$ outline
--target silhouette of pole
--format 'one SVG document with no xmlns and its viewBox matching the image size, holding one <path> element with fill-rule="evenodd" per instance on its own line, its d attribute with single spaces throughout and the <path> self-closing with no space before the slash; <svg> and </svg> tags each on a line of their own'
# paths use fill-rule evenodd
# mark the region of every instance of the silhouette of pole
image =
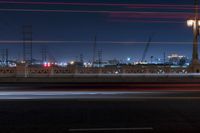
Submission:
<svg viewBox="0 0 200 133">
<path fill-rule="evenodd" d="M 199 23 L 198 25 L 199 20 L 198 15 L 199 14 L 198 11 L 199 13 L 198 9 L 199 11 L 198 6 L 199 8 L 198 4 L 198 0 L 195 0 L 195 20 L 194 18 L 195 21 L 193 27 L 193 32 L 194 36 L 193 43 L 193 48 L 192 63 L 195 64 L 199 64 L 198 53 L 198 43 L 199 29 Z"/>
<path fill-rule="evenodd" d="M 94 68 L 94 64 L 96 59 L 96 46 L 97 36 L 95 35 L 93 49 L 93 60 L 92 65 Z"/>
</svg>

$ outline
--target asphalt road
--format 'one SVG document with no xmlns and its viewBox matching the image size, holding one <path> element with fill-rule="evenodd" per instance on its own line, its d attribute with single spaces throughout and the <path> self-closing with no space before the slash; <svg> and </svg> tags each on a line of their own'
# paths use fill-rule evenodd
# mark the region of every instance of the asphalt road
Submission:
<svg viewBox="0 0 200 133">
<path fill-rule="evenodd" d="M 171 132 L 178 133 L 185 133 L 200 132 L 200 90 L 196 87 L 188 85 L 182 89 L 176 85 L 169 85 L 168 87 L 163 89 L 162 87 L 154 89 L 134 89 L 133 90 L 127 89 L 119 89 L 114 92 L 114 88 L 98 90 L 94 88 L 91 90 L 85 89 L 75 90 L 67 88 L 66 90 L 63 89 L 55 91 L 55 89 L 33 89 L 27 90 L 6 86 L 10 89 L 6 89 L 5 86 L 0 87 L 0 132 L 23 133 L 21 132 L 30 133 L 88 133 L 133 133 L 158 133 L 167 133 Z M 179 89 L 168 89 L 170 86 Z"/>
</svg>

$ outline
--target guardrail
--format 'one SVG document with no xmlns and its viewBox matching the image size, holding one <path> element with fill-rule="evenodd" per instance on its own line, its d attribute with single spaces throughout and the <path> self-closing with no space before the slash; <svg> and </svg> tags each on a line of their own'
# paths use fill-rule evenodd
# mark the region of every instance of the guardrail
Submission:
<svg viewBox="0 0 200 133">
<path fill-rule="evenodd" d="M 187 73 L 187 69 L 185 68 L 174 68 L 169 70 L 164 67 L 154 68 L 156 67 L 150 68 L 152 67 L 146 68 L 142 68 L 138 67 L 113 69 L 109 68 L 82 68 L 78 69 L 66 68 L 57 68 L 59 67 L 53 68 L 55 67 L 50 68 L 46 68 L 22 67 L 16 67 L 12 68 L 0 68 L 0 77 L 67 77 L 114 77 L 112 76 L 119 77 L 125 77 L 123 76 L 130 77 L 128 76 L 135 77 L 133 76 L 140 77 L 146 77 L 148 76 L 159 77 L 180 76 L 199 76 L 200 74 L 194 73 Z"/>
</svg>

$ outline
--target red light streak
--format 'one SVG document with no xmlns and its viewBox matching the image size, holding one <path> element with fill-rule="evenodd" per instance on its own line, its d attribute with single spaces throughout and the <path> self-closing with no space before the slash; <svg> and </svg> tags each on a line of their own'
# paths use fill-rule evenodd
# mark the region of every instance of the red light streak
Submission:
<svg viewBox="0 0 200 133">
<path fill-rule="evenodd" d="M 77 2 L 33 2 L 17 1 L 0 1 L 1 4 L 13 4 L 34 5 L 56 5 L 77 6 L 99 6 L 116 7 L 132 8 L 135 9 L 151 9 L 149 8 L 158 9 L 168 9 L 185 10 L 192 10 L 194 9 L 194 5 L 187 5 L 169 4 L 135 4 L 119 3 L 89 3 L 83 2 L 85 3 Z"/>
<path fill-rule="evenodd" d="M 193 14 L 193 13 L 175 12 L 147 12 L 131 11 L 120 11 L 98 10 L 61 10 L 45 9 L 24 9 L 21 8 L 17 9 L 0 9 L 0 11 L 10 11 L 27 12 L 58 12 L 63 13 L 61 12 L 66 13 L 108 13 L 114 16 L 126 15 L 130 15 L 134 14 L 139 15 L 158 15 L 160 16 L 164 14 L 165 15 L 173 15 L 177 16 L 182 15 L 187 16 L 185 15 L 190 16 L 194 15 Z"/>
<path fill-rule="evenodd" d="M 193 9 L 194 7 L 194 5 L 188 5 L 184 4 L 186 5 L 170 4 L 138 4 L 122 3 L 89 3 L 83 2 L 85 3 L 77 2 L 33 2 L 17 1 L 0 1 L 0 3 L 5 4 L 20 4 L 37 5 L 62 5 L 79 6 L 115 6 L 120 7 L 122 6 L 132 8 L 138 7 L 139 8 L 153 8 L 157 7 L 162 8 L 164 7 L 171 8 L 169 7 L 174 8 L 181 8 L 186 9 L 184 8 Z"/>
<path fill-rule="evenodd" d="M 180 19 L 188 19 L 186 18 L 190 17 L 194 15 L 190 13 L 179 13 L 173 12 L 175 13 L 163 12 L 152 12 L 146 13 L 147 12 L 142 13 L 144 12 L 136 13 L 138 12 L 134 13 L 112 13 L 111 12 L 110 17 L 115 18 L 164 18 L 177 19 L 175 18 Z"/>
<path fill-rule="evenodd" d="M 35 12 L 52 13 L 93 13 L 104 14 L 108 15 L 113 19 L 123 19 L 121 20 L 128 18 L 135 18 L 150 19 L 155 18 L 162 19 L 183 19 L 185 20 L 189 18 L 193 18 L 194 14 L 193 13 L 177 12 L 148 12 L 130 11 L 117 11 L 101 10 L 97 11 L 93 10 L 54 10 L 48 9 L 50 10 L 40 9 L 0 9 L 0 11 L 5 12 Z M 156 21 L 149 20 L 148 22 L 155 23 Z M 164 21 L 162 21 L 167 23 L 167 22 L 166 20 Z M 141 22 L 144 22 L 142 19 Z M 170 23 L 172 23 L 173 22 L 168 22 Z M 157 21 L 158 22 L 161 20 Z"/>
<path fill-rule="evenodd" d="M 182 21 L 169 21 L 165 20 L 167 21 L 163 20 L 141 20 L 127 19 L 112 19 L 108 21 L 115 22 L 125 22 L 140 23 L 161 23 L 176 24 L 183 24 L 187 22 Z"/>
</svg>

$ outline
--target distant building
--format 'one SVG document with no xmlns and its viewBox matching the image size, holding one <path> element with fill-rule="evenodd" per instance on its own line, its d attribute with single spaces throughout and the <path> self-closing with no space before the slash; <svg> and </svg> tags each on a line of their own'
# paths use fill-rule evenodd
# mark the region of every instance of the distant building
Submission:
<svg viewBox="0 0 200 133">
<path fill-rule="evenodd" d="M 108 60 L 108 65 L 119 65 L 120 63 L 120 61 L 116 59 L 112 59 L 114 60 Z"/>
<path fill-rule="evenodd" d="M 183 66 L 189 63 L 189 59 L 185 56 L 176 54 L 172 54 L 168 56 L 168 60 L 169 64 L 174 65 L 178 65 Z"/>
<path fill-rule="evenodd" d="M 93 67 L 103 67 L 109 64 L 107 63 L 109 62 L 103 61 L 95 60 L 97 61 L 93 62 Z"/>
<path fill-rule="evenodd" d="M 69 67 L 84 67 L 84 63 L 83 62 L 75 61 L 71 61 L 66 65 Z"/>
</svg>

